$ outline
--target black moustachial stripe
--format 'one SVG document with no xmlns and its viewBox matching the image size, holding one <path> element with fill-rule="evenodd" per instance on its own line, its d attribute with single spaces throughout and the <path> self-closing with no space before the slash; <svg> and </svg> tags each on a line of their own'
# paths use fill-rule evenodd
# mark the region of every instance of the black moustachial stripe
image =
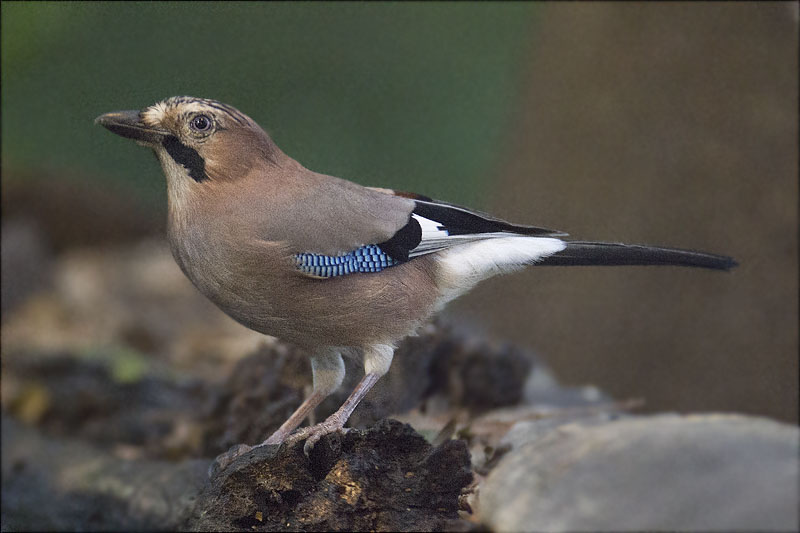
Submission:
<svg viewBox="0 0 800 533">
<path fill-rule="evenodd" d="M 167 152 L 175 162 L 183 166 L 188 170 L 190 177 L 197 182 L 201 182 L 208 179 L 205 169 L 205 164 L 203 159 L 196 150 L 181 143 L 175 136 L 170 135 L 165 137 L 162 143 Z"/>
<path fill-rule="evenodd" d="M 391 239 L 379 244 L 380 249 L 396 261 L 407 261 L 409 258 L 409 252 L 418 246 L 421 241 L 422 235 L 421 227 L 417 220 L 410 216 L 409 222 L 394 234 Z"/>
</svg>

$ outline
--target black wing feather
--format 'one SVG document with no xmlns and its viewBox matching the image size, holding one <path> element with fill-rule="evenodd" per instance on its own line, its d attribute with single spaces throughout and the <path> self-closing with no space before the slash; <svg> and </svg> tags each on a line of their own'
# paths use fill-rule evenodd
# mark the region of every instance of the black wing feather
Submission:
<svg viewBox="0 0 800 533">
<path fill-rule="evenodd" d="M 415 207 L 410 216 L 408 223 L 404 226 L 390 239 L 377 245 L 386 253 L 397 261 L 407 261 L 414 251 L 422 243 L 423 233 L 420 224 L 414 215 L 422 217 L 438 224 L 438 229 L 444 232 L 446 236 L 455 238 L 448 244 L 437 241 L 430 247 L 421 247 L 415 255 L 427 254 L 449 246 L 463 243 L 469 240 L 479 240 L 483 234 L 487 237 L 496 237 L 498 233 L 534 236 L 561 236 L 566 234 L 561 232 L 539 227 L 512 224 L 484 213 L 448 203 L 431 200 L 425 197 L 416 196 Z M 475 239 L 468 238 L 475 235 Z"/>
<path fill-rule="evenodd" d="M 416 206 L 413 212 L 426 218 L 440 223 L 443 229 L 447 230 L 450 235 L 460 235 L 504 232 L 523 235 L 550 236 L 562 236 L 567 234 L 561 232 L 539 227 L 513 224 L 493 217 L 488 214 L 443 202 L 416 200 Z"/>
<path fill-rule="evenodd" d="M 422 231 L 419 223 L 410 215 L 409 222 L 394 234 L 391 239 L 377 245 L 381 248 L 381 250 L 397 261 L 407 261 L 409 258 L 409 253 L 420 244 L 422 236 Z"/>
</svg>

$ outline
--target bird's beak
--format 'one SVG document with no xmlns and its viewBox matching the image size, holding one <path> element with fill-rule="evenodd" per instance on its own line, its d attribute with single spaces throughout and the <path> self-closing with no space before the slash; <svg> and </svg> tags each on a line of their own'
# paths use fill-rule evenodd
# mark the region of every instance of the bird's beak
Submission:
<svg viewBox="0 0 800 533">
<path fill-rule="evenodd" d="M 141 121 L 139 111 L 122 111 L 107 113 L 100 116 L 95 119 L 95 124 L 100 124 L 112 132 L 121 136 L 135 140 L 145 144 L 160 144 L 169 133 L 166 131 L 146 125 Z"/>
</svg>

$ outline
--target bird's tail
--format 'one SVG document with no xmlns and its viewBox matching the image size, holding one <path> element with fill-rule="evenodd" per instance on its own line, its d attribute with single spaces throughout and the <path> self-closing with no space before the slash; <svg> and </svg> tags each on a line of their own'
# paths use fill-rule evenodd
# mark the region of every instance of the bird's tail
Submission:
<svg viewBox="0 0 800 533">
<path fill-rule="evenodd" d="M 538 266 L 545 266 L 556 265 L 560 266 L 623 265 L 671 265 L 697 267 L 728 271 L 739 264 L 730 257 L 702 252 L 678 249 L 617 243 L 574 241 L 566 241 L 566 248 L 534 263 Z"/>
</svg>

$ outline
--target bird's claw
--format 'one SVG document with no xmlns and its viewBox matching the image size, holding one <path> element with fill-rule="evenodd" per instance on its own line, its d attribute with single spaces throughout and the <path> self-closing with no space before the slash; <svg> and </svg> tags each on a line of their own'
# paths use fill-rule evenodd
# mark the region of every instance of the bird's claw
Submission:
<svg viewBox="0 0 800 533">
<path fill-rule="evenodd" d="M 332 417 L 323 422 L 315 425 L 302 428 L 288 437 L 285 442 L 289 447 L 301 441 L 306 440 L 303 448 L 304 454 L 308 457 L 315 445 L 323 436 L 337 432 L 344 433 L 348 430 L 343 427 L 344 422 L 338 420 Z"/>
</svg>

